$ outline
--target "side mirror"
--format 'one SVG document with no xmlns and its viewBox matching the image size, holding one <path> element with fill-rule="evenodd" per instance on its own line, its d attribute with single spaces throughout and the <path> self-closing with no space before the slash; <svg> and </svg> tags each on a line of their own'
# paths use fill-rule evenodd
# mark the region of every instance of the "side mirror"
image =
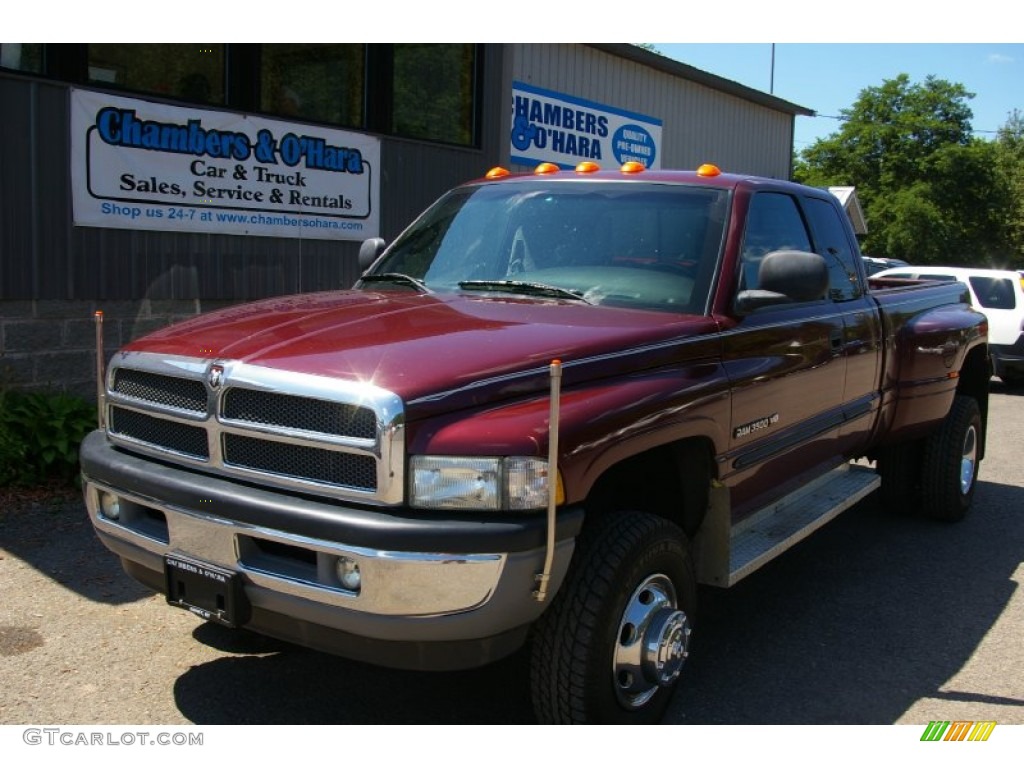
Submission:
<svg viewBox="0 0 1024 768">
<path fill-rule="evenodd" d="M 818 254 L 802 251 L 785 250 L 768 253 L 763 257 L 758 274 L 758 289 L 739 291 L 734 302 L 734 309 L 737 314 L 744 315 L 766 306 L 821 300 L 825 297 L 829 286 L 829 277 L 827 264 L 824 258 Z"/>
<path fill-rule="evenodd" d="M 358 261 L 359 268 L 361 273 L 366 271 L 377 259 L 385 249 L 385 240 L 381 238 L 369 238 L 362 243 L 359 250 Z"/>
</svg>

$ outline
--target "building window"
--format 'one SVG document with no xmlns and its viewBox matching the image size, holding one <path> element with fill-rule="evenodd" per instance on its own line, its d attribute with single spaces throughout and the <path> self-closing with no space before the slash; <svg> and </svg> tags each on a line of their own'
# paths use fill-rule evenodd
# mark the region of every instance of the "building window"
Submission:
<svg viewBox="0 0 1024 768">
<path fill-rule="evenodd" d="M 260 109 L 265 112 L 348 127 L 362 127 L 365 73 L 365 46 L 361 44 L 266 44 L 261 47 Z"/>
<path fill-rule="evenodd" d="M 0 47 L 0 67 L 8 69 L 37 73 L 42 73 L 43 55 L 43 44 L 3 43 Z"/>
<path fill-rule="evenodd" d="M 476 64 L 474 44 L 395 44 L 394 49 L 392 133 L 401 136 L 469 146 L 475 143 L 475 105 L 474 101 Z"/>
<path fill-rule="evenodd" d="M 154 94 L 196 103 L 225 104 L 225 57 L 223 44 L 197 44 L 88 44 L 88 82 L 92 84 Z"/>
</svg>

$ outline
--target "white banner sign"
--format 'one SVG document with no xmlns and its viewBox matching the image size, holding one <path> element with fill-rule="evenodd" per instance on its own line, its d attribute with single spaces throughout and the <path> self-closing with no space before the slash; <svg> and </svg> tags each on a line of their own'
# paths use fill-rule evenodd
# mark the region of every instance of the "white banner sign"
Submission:
<svg viewBox="0 0 1024 768">
<path fill-rule="evenodd" d="M 541 162 L 552 162 L 564 168 L 573 168 L 582 161 L 592 161 L 607 169 L 617 168 L 627 161 L 636 161 L 651 169 L 660 169 L 661 120 L 614 108 L 519 82 L 513 82 L 513 102 L 511 136 L 511 162 L 531 166 Z"/>
<path fill-rule="evenodd" d="M 379 235 L 380 141 L 367 135 L 226 112 L 179 107 L 76 89 L 72 91 L 71 147 L 74 224 L 83 226 L 303 238 L 362 240 Z"/>
</svg>

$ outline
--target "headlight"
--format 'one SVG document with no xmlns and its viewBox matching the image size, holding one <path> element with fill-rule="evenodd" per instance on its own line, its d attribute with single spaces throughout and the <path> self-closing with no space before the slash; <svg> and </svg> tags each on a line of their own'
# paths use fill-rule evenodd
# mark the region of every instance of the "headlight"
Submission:
<svg viewBox="0 0 1024 768">
<path fill-rule="evenodd" d="M 413 507 L 430 509 L 481 510 L 489 511 L 542 509 L 547 506 L 549 474 L 547 461 L 526 457 L 497 458 L 413 456 L 410 465 L 410 502 Z"/>
</svg>

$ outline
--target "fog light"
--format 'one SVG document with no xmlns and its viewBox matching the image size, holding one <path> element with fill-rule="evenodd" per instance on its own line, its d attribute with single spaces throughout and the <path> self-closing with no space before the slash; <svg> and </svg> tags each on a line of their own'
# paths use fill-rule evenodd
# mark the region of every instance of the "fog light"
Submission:
<svg viewBox="0 0 1024 768">
<path fill-rule="evenodd" d="M 105 491 L 100 493 L 100 505 L 103 516 L 109 519 L 114 520 L 119 519 L 120 513 L 120 498 L 114 494 Z"/>
<path fill-rule="evenodd" d="M 342 556 L 337 559 L 336 568 L 337 576 L 343 588 L 352 592 L 359 592 L 361 585 L 361 575 L 358 563 L 354 559 Z"/>
</svg>

